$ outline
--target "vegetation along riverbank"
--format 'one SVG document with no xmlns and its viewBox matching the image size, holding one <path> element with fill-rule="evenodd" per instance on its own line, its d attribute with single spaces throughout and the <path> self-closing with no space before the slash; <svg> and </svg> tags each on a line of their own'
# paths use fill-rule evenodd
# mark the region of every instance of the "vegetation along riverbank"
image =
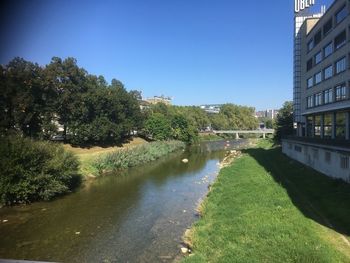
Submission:
<svg viewBox="0 0 350 263">
<path fill-rule="evenodd" d="M 283 155 L 279 147 L 274 147 L 268 142 L 260 142 L 258 147 L 245 150 L 240 158 L 234 160 L 232 164 L 222 169 L 207 198 L 201 206 L 201 218 L 186 235 L 193 254 L 185 258 L 183 262 L 350 262 L 350 245 L 349 241 L 350 229 L 350 186 L 342 181 L 334 180 L 291 160 Z"/>
<path fill-rule="evenodd" d="M 177 150 L 184 149 L 186 145 L 184 142 L 178 141 L 160 141 L 158 142 L 153 142 L 119 150 L 102 155 L 91 163 L 92 170 L 94 175 L 99 175 L 116 170 L 128 168 L 154 161 L 168 154 Z"/>
</svg>

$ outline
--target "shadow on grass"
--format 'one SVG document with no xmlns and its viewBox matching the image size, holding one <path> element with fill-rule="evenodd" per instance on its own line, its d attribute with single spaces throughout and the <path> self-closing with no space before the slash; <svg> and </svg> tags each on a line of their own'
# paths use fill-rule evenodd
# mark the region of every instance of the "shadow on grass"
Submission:
<svg viewBox="0 0 350 263">
<path fill-rule="evenodd" d="M 245 151 L 251 156 L 271 174 L 275 181 L 286 189 L 294 205 L 307 217 L 346 236 L 350 236 L 350 185 L 341 180 L 335 180 L 301 164 L 293 160 L 282 154 L 281 148 L 266 149 L 261 148 L 253 149 L 249 149 Z"/>
</svg>

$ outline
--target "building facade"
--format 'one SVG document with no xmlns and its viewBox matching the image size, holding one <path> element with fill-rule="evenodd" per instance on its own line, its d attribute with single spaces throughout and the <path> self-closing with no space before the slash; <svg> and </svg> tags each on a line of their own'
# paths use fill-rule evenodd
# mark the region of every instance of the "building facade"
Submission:
<svg viewBox="0 0 350 263">
<path fill-rule="evenodd" d="M 330 176 L 343 179 L 350 182 L 349 158 L 350 152 L 350 0 L 335 0 L 328 10 L 322 9 L 320 14 L 307 14 L 307 9 L 300 13 L 296 14 L 295 21 L 294 66 L 294 95 L 293 93 L 296 137 L 283 140 L 283 153 Z"/>
</svg>

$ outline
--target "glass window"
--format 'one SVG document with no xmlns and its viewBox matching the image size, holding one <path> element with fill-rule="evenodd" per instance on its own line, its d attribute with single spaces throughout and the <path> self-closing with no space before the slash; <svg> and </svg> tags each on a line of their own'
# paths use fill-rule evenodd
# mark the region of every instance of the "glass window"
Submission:
<svg viewBox="0 0 350 263">
<path fill-rule="evenodd" d="M 310 116 L 308 116 L 306 122 L 307 120 L 307 134 L 306 132 L 307 137 L 312 137 L 313 135 L 312 131 L 313 123 L 313 118 Z"/>
<path fill-rule="evenodd" d="M 320 137 L 321 135 L 321 116 L 317 115 L 319 116 L 315 116 L 314 132 L 314 136 L 316 137 Z"/>
<path fill-rule="evenodd" d="M 346 114 L 344 113 L 339 112 L 337 113 L 336 114 L 336 138 L 343 139 L 345 139 L 345 134 L 346 118 Z"/>
<path fill-rule="evenodd" d="M 334 43 L 335 49 L 339 49 L 340 48 L 346 44 L 346 32 L 345 30 L 337 36 L 334 41 Z"/>
<path fill-rule="evenodd" d="M 314 45 L 314 41 L 312 40 L 310 40 L 307 44 L 307 50 L 309 51 L 313 49 Z"/>
<path fill-rule="evenodd" d="M 313 64 L 313 59 L 312 58 L 308 60 L 307 63 L 307 70 L 308 72 L 311 68 L 312 70 Z"/>
<path fill-rule="evenodd" d="M 324 78 L 325 80 L 331 78 L 333 75 L 333 67 L 332 65 L 324 69 Z"/>
<path fill-rule="evenodd" d="M 336 87 L 336 101 L 338 101 L 345 100 L 346 98 L 346 88 L 345 84 L 343 84 Z"/>
<path fill-rule="evenodd" d="M 325 104 L 332 103 L 333 101 L 333 89 L 329 89 L 325 91 L 324 92 L 324 102 Z"/>
<path fill-rule="evenodd" d="M 324 49 L 324 57 L 327 57 L 333 53 L 333 45 L 331 41 Z"/>
<path fill-rule="evenodd" d="M 312 108 L 313 106 L 313 96 L 309 96 L 308 98 L 307 96 L 307 108 Z"/>
<path fill-rule="evenodd" d="M 315 34 L 314 41 L 314 46 L 318 45 L 321 41 L 322 39 L 322 31 L 320 30 Z"/>
<path fill-rule="evenodd" d="M 322 60 L 322 52 L 321 51 L 319 52 L 315 55 L 315 64 L 317 64 L 321 62 Z"/>
<path fill-rule="evenodd" d="M 319 106 L 322 105 L 322 93 L 317 93 L 319 94 L 315 94 L 315 106 Z"/>
<path fill-rule="evenodd" d="M 313 86 L 313 77 L 312 77 L 308 79 L 307 82 L 307 87 L 310 88 Z"/>
<path fill-rule="evenodd" d="M 340 11 L 335 15 L 336 21 L 337 24 L 344 20 L 348 14 L 348 11 L 346 5 L 344 5 Z"/>
<path fill-rule="evenodd" d="M 333 25 L 333 20 L 332 18 L 328 20 L 323 27 L 323 34 L 325 35 L 329 33 L 332 29 Z"/>
<path fill-rule="evenodd" d="M 346 57 L 345 57 L 341 59 L 336 62 L 336 74 L 340 73 L 346 70 Z"/>
<path fill-rule="evenodd" d="M 331 138 L 332 136 L 332 115 L 330 114 L 325 114 L 324 117 L 324 137 L 327 138 Z"/>
<path fill-rule="evenodd" d="M 323 73 L 319 72 L 315 74 L 315 85 L 320 83 L 322 80 L 322 74 Z"/>
</svg>

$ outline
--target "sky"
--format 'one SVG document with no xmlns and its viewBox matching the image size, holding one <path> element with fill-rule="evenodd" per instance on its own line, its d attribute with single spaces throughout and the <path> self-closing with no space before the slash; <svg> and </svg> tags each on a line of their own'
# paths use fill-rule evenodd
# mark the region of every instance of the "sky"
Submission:
<svg viewBox="0 0 350 263">
<path fill-rule="evenodd" d="M 102 75 L 109 81 L 114 78 L 123 82 L 127 90 L 141 90 L 144 97 L 159 95 L 171 96 L 175 105 L 192 105 L 230 103 L 251 106 L 259 110 L 274 108 L 280 108 L 285 101 L 292 100 L 293 60 L 293 30 L 294 0 L 272 0 L 268 1 L 254 0 L 246 1 L 224 0 L 97 0 L 2 0 L 0 8 L 0 63 L 5 65 L 12 59 L 17 56 L 42 65 L 48 64 L 53 56 L 64 58 L 75 57 L 79 66 L 85 69 L 91 74 Z M 332 0 L 315 0 L 319 4 L 329 5 Z"/>
</svg>

